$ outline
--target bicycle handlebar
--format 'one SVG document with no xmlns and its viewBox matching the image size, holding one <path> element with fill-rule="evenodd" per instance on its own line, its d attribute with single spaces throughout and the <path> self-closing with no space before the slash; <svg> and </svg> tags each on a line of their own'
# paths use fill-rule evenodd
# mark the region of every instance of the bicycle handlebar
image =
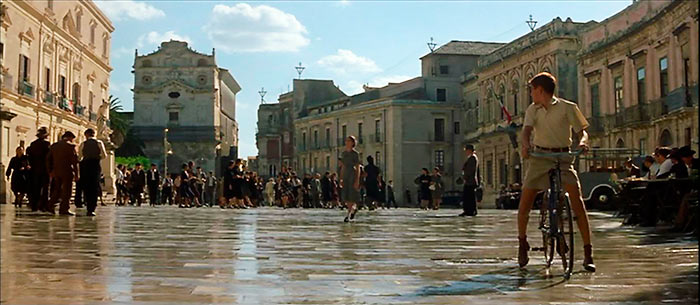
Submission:
<svg viewBox="0 0 700 305">
<path fill-rule="evenodd" d="M 549 153 L 532 151 L 532 150 L 528 153 L 532 156 L 537 157 L 550 157 L 557 158 L 571 156 L 575 157 L 580 155 L 584 152 L 583 150 L 579 150 L 567 152 L 557 152 Z"/>
</svg>

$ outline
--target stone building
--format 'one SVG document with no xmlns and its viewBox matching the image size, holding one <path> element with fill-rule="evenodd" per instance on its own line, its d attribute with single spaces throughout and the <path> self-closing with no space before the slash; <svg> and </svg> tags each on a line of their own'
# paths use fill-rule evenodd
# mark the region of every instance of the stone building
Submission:
<svg viewBox="0 0 700 305">
<path fill-rule="evenodd" d="M 405 204 L 405 190 L 409 190 L 414 203 L 416 199 L 416 186 L 413 181 L 419 174 L 422 167 L 432 168 L 437 166 L 442 168 L 446 190 L 460 189 L 454 182 L 460 173 L 463 160 L 461 127 L 463 123 L 460 80 L 462 75 L 469 72 L 476 66 L 479 56 L 487 54 L 502 45 L 497 43 L 462 41 L 452 41 L 421 58 L 422 75 L 401 83 L 392 83 L 380 88 L 365 87 L 364 93 L 347 96 L 339 90 L 336 98 L 293 99 L 293 129 L 292 138 L 294 157 L 291 165 L 300 172 L 337 172 L 339 155 L 343 148 L 343 139 L 349 135 L 357 136 L 359 142 L 357 148 L 364 164 L 368 155 L 373 156 L 377 165 L 381 168 L 386 181 L 393 179 L 397 201 Z M 294 84 L 294 91 L 287 94 L 306 96 L 298 91 L 299 85 L 309 80 L 297 80 Z M 273 106 L 262 105 L 260 111 L 273 111 Z M 280 100 L 280 106 L 287 97 L 283 95 Z M 332 82 L 326 81 L 330 87 Z"/>
<path fill-rule="evenodd" d="M 518 148 L 514 148 L 512 140 L 519 142 L 519 138 L 525 111 L 531 102 L 527 81 L 539 72 L 546 71 L 553 73 L 558 79 L 556 95 L 576 102 L 578 91 L 576 55 L 580 47 L 579 34 L 584 30 L 591 27 L 596 22 L 580 23 L 557 18 L 543 26 L 506 44 L 490 54 L 480 57 L 477 70 L 463 76 L 465 112 L 465 138 L 466 142 L 475 144 L 480 161 L 480 167 L 484 188 L 484 202 L 488 204 L 493 202 L 500 187 L 522 182 L 524 170 Z M 518 129 L 509 135 L 507 117 L 501 109 L 502 103 L 508 111 Z"/>
<path fill-rule="evenodd" d="M 200 53 L 193 50 L 183 41 L 163 42 L 156 52 L 140 56 L 136 50 L 134 65 L 134 111 L 133 130 L 145 144 L 144 153 L 160 168 L 164 168 L 165 138 L 170 144 L 171 152 L 167 159 L 168 172 L 178 172 L 182 163 L 193 161 L 205 170 L 220 173 L 221 163 L 237 157 L 238 127 L 235 117 L 236 94 L 241 88 L 229 71 L 217 66 L 214 52 L 210 55 Z"/>
<path fill-rule="evenodd" d="M 0 168 L 3 172 L 11 157 L 15 155 L 15 148 L 19 146 L 27 147 L 35 138 L 36 130 L 43 125 L 49 128 L 51 141 L 57 141 L 62 133 L 69 130 L 77 135 L 77 144 L 84 139 L 83 133 L 88 127 L 97 130 L 99 138 L 106 142 L 109 152 L 102 165 L 106 180 L 106 191 L 113 192 L 113 178 L 114 158 L 109 145 L 108 108 L 110 65 L 110 38 L 114 28 L 111 22 L 92 1 L 3 1 L 0 5 L 0 149 Z M 9 185 L 2 174 L 0 189 L 0 202 L 4 202 L 9 192 Z"/>
<path fill-rule="evenodd" d="M 592 122 L 591 133 L 592 146 L 611 148 L 638 148 L 642 154 L 651 154 L 656 146 L 675 146 L 692 145 L 697 150 L 698 122 L 698 1 L 637 1 L 624 10 L 605 20 L 582 36 L 582 49 L 579 62 L 579 97 L 582 110 Z"/>
</svg>

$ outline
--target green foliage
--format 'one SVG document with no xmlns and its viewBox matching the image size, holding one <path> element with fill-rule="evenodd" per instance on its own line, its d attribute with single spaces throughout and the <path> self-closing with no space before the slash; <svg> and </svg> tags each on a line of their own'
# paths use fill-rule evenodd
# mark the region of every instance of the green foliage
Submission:
<svg viewBox="0 0 700 305">
<path fill-rule="evenodd" d="M 142 166 L 146 167 L 150 166 L 151 162 L 150 159 L 144 156 L 140 155 L 141 156 L 121 157 L 116 157 L 114 161 L 118 164 L 122 164 L 128 167 L 134 167 L 136 163 L 140 163 Z"/>
<path fill-rule="evenodd" d="M 110 108 L 109 106 L 110 125 L 109 127 L 114 131 L 112 132 L 117 132 L 124 136 L 128 133 L 129 124 L 124 116 L 121 112 L 123 109 L 121 102 L 117 97 L 110 95 L 109 100 Z"/>
</svg>

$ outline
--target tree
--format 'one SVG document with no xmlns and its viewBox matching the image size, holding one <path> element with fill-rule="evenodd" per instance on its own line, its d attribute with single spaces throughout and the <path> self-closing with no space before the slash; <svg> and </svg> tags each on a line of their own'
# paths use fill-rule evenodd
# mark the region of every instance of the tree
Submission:
<svg viewBox="0 0 700 305">
<path fill-rule="evenodd" d="M 110 116 L 109 126 L 112 131 L 119 133 L 122 139 L 127 135 L 129 127 L 129 123 L 125 117 L 120 111 L 123 111 L 123 107 L 119 98 L 111 95 L 109 97 L 109 118 Z"/>
</svg>

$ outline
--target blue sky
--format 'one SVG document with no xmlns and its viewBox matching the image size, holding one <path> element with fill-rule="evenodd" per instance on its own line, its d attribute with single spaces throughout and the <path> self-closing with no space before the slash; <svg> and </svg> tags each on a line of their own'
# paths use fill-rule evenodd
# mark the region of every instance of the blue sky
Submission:
<svg viewBox="0 0 700 305">
<path fill-rule="evenodd" d="M 260 99 L 258 92 L 263 86 L 267 92 L 266 101 L 274 102 L 280 93 L 286 92 L 296 74 L 294 67 L 300 62 L 306 67 L 302 78 L 332 79 L 348 94 L 360 92 L 362 84 L 384 85 L 389 81 L 400 81 L 420 75 L 419 57 L 428 52 L 427 43 L 431 36 L 439 45 L 453 40 L 471 40 L 507 42 L 529 32 L 526 22 L 530 14 L 542 25 L 557 17 L 582 22 L 593 20 L 600 21 L 627 7 L 632 1 L 247 1 L 150 1 L 126 0 L 97 2 L 116 27 L 112 37 L 111 63 L 114 69 L 111 75 L 111 93 L 120 98 L 127 110 L 133 109 L 133 76 L 131 72 L 135 47 L 142 54 L 153 51 L 164 40 L 174 39 L 187 40 L 194 49 L 209 54 L 215 46 L 218 65 L 230 70 L 243 89 L 238 95 L 236 118 L 239 124 L 239 156 L 257 155 L 255 143 L 256 112 Z"/>
</svg>

